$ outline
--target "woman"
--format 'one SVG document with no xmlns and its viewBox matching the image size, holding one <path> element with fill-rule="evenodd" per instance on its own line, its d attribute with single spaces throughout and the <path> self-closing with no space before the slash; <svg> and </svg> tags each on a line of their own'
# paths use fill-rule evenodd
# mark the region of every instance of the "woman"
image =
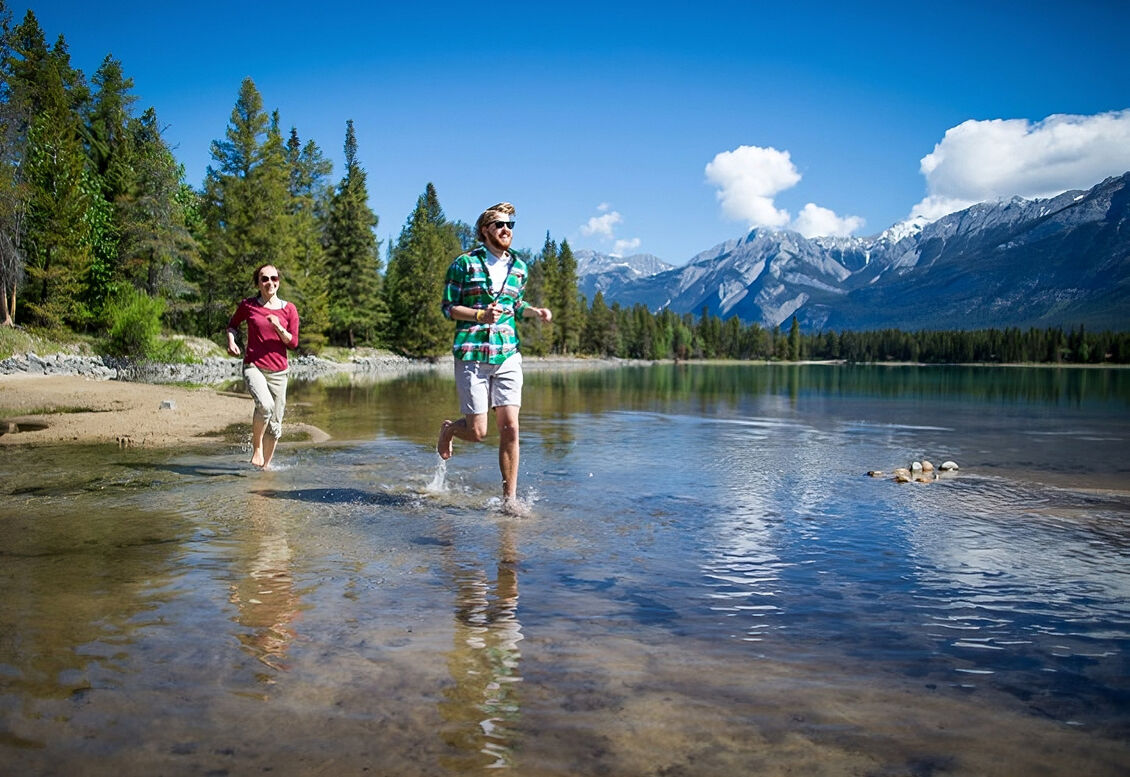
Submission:
<svg viewBox="0 0 1130 777">
<path fill-rule="evenodd" d="M 227 327 L 228 353 L 238 357 L 241 352 L 236 340 L 241 322 L 247 321 L 246 351 L 243 356 L 243 372 L 245 383 L 255 402 L 252 431 L 252 465 L 265 469 L 270 465 L 277 442 L 281 436 L 286 397 L 288 364 L 287 349 L 295 349 L 298 343 L 299 317 L 296 306 L 277 297 L 281 275 L 272 264 L 264 264 L 255 271 L 253 279 L 259 290 L 258 296 L 246 298 L 240 302 Z"/>
</svg>

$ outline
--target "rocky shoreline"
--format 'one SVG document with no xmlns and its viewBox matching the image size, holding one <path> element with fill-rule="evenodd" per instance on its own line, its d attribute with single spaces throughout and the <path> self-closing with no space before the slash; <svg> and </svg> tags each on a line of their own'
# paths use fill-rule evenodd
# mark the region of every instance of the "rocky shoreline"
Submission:
<svg viewBox="0 0 1130 777">
<path fill-rule="evenodd" d="M 197 363 L 153 363 L 106 356 L 84 356 L 72 354 L 56 354 L 41 356 L 34 353 L 24 353 L 0 360 L 0 376 L 77 376 L 97 380 L 113 380 L 160 384 L 183 384 L 214 385 L 242 379 L 240 359 L 213 356 L 206 357 Z M 334 374 L 367 375 L 383 375 L 408 371 L 440 368 L 450 370 L 451 356 L 447 355 L 436 360 L 412 359 L 390 353 L 353 356 L 348 362 L 331 361 L 311 355 L 304 355 L 290 358 L 290 378 L 298 380 L 313 380 Z M 650 364 L 642 361 L 615 359 L 587 359 L 560 357 L 541 358 L 525 357 L 524 364 L 527 369 L 609 368 L 629 364 Z"/>
<path fill-rule="evenodd" d="M 98 380 L 117 380 L 150 383 L 185 383 L 211 385 L 241 379 L 241 360 L 233 358 L 206 357 L 197 363 L 155 363 L 103 356 L 84 356 L 69 354 L 38 355 L 34 353 L 16 354 L 0 362 L 0 376 L 30 375 L 77 376 Z M 290 376 L 295 379 L 310 380 L 336 373 L 373 374 L 432 366 L 430 362 L 414 360 L 392 354 L 356 357 L 347 362 L 335 362 L 308 355 L 290 358 Z"/>
</svg>

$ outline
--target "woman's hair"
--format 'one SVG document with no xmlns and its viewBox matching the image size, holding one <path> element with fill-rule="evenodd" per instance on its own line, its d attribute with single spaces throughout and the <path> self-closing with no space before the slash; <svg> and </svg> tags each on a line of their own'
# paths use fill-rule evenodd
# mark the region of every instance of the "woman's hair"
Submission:
<svg viewBox="0 0 1130 777">
<path fill-rule="evenodd" d="M 485 243 L 485 238 L 482 232 L 484 226 L 504 216 L 508 216 L 513 217 L 516 211 L 513 205 L 508 202 L 502 202 L 488 208 L 477 219 L 475 225 L 475 236 L 480 242 Z"/>
<path fill-rule="evenodd" d="M 278 268 L 271 262 L 261 264 L 255 270 L 252 277 L 252 284 L 254 287 L 258 287 L 259 280 L 262 269 L 269 266 Z M 281 281 L 282 276 L 280 271 L 279 276 Z"/>
</svg>

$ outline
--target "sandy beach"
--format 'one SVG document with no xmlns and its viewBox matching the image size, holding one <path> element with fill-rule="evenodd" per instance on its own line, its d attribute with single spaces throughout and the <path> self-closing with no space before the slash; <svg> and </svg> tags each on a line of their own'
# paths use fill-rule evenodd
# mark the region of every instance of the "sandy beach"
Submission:
<svg viewBox="0 0 1130 777">
<path fill-rule="evenodd" d="M 213 388 L 189 388 L 112 380 L 99 380 L 75 376 L 18 376 L 0 376 L 0 445 L 49 445 L 67 443 L 112 443 L 120 446 L 163 447 L 218 442 L 229 425 L 240 423 L 250 424 L 252 405 L 251 398 L 220 392 Z"/>
</svg>

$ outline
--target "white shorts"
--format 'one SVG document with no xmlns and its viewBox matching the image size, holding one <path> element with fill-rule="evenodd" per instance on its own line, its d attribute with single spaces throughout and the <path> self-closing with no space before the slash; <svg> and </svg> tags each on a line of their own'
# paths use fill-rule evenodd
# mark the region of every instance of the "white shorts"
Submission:
<svg viewBox="0 0 1130 777">
<path fill-rule="evenodd" d="M 521 353 L 516 352 L 499 365 L 478 361 L 455 360 L 454 371 L 457 390 L 461 411 L 464 415 L 486 414 L 490 409 L 502 406 L 520 406 L 523 382 Z"/>
</svg>

